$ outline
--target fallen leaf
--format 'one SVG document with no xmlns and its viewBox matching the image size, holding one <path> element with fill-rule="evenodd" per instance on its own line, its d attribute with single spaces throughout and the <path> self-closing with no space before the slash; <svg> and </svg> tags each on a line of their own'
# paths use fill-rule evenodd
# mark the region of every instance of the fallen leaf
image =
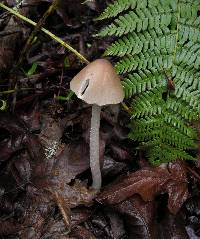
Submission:
<svg viewBox="0 0 200 239">
<path fill-rule="evenodd" d="M 5 220 L 0 219 L 0 226 L 1 224 L 0 231 L 0 236 L 4 234 L 5 235 L 7 235 L 15 233 L 19 231 L 21 227 L 22 226 L 18 224 L 12 219 L 4 221 Z"/>
<path fill-rule="evenodd" d="M 92 210 L 91 208 L 81 207 L 77 208 L 73 208 L 71 211 L 71 221 L 72 227 L 76 226 L 84 222 L 91 216 L 93 211 Z"/>
<path fill-rule="evenodd" d="M 168 168 L 166 167 L 148 167 L 141 169 L 122 178 L 107 186 L 97 199 L 99 202 L 107 204 L 115 204 L 125 200 L 135 194 L 140 194 L 144 201 L 150 201 L 154 200 L 155 196 L 160 195 L 158 194 L 168 193 L 169 197 L 168 202 L 168 207 L 170 211 L 175 214 L 177 212 L 188 197 L 188 193 L 186 171 L 183 162 L 170 163 Z"/>
<path fill-rule="evenodd" d="M 119 145 L 119 144 L 114 143 L 110 145 L 111 151 L 112 149 L 113 157 L 118 161 L 127 161 L 125 162 L 132 160 L 132 158 L 129 152 L 129 149 L 126 148 Z"/>
<path fill-rule="evenodd" d="M 179 214 L 175 215 L 173 215 L 168 212 L 167 213 L 166 212 L 162 221 L 157 224 L 157 229 L 156 227 L 159 237 L 159 239 L 172 239 L 170 238 L 179 239 L 188 239 L 190 238 L 187 233 L 184 224 L 183 219 Z M 192 238 L 190 239 L 195 239 L 193 238 Z"/>
<path fill-rule="evenodd" d="M 153 239 L 157 238 L 156 226 L 155 211 L 155 206 L 154 202 L 144 202 L 139 195 L 135 195 L 130 198 L 129 199 L 118 204 L 113 207 L 118 213 L 120 213 L 124 220 L 125 226 L 126 230 L 127 228 L 129 238 L 146 239 Z"/>
<path fill-rule="evenodd" d="M 188 200 L 185 204 L 185 210 L 183 211 L 186 221 L 186 228 L 188 235 L 189 233 L 190 238 L 199 238 L 200 236 L 200 197 L 196 195 Z"/>
<path fill-rule="evenodd" d="M 76 226 L 78 227 L 74 228 L 70 234 L 71 237 L 72 235 L 72 238 L 81 239 L 96 239 L 96 238 L 89 230 L 82 226 Z"/>
<path fill-rule="evenodd" d="M 121 238 L 125 238 L 126 236 L 126 228 L 125 228 L 123 219 L 124 219 L 121 215 L 114 210 L 110 208 L 106 208 L 104 209 L 105 215 L 105 217 L 109 219 L 111 235 L 112 235 L 114 239 Z"/>
<path fill-rule="evenodd" d="M 106 179 L 110 179 L 115 177 L 122 172 L 127 171 L 128 169 L 127 165 L 123 162 L 116 162 L 113 158 L 106 156 L 104 158 L 104 164 L 102 170 L 102 174 L 103 180 L 104 178 L 106 182 Z"/>
</svg>

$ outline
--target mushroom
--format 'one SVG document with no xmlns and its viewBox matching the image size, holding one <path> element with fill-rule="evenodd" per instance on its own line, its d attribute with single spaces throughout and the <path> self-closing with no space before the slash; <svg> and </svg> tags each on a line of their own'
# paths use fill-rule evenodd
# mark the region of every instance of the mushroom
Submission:
<svg viewBox="0 0 200 239">
<path fill-rule="evenodd" d="M 100 116 L 101 106 L 112 104 L 117 104 L 123 101 L 124 95 L 122 86 L 120 82 L 120 79 L 113 67 L 109 61 L 104 59 L 98 59 L 87 65 L 85 68 L 84 68 L 71 80 L 70 85 L 70 89 L 76 93 L 77 97 L 81 99 L 87 103 L 92 105 L 91 129 L 90 132 L 90 166 L 93 180 L 92 187 L 97 190 L 100 190 L 101 186 L 101 175 L 99 157 L 99 136 L 100 120 Z"/>
</svg>

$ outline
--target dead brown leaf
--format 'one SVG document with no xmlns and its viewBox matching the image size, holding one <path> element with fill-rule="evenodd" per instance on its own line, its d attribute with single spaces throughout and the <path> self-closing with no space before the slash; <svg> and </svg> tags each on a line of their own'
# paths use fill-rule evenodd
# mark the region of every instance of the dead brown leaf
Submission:
<svg viewBox="0 0 200 239">
<path fill-rule="evenodd" d="M 188 193 L 186 171 L 183 162 L 175 162 L 177 163 L 170 164 L 168 168 L 166 167 L 157 167 L 155 168 L 151 167 L 147 167 L 130 174 L 116 181 L 111 185 L 104 189 L 104 190 L 99 196 L 97 200 L 102 203 L 109 204 L 115 204 L 125 200 L 135 194 L 140 194 L 144 201 L 150 201 L 154 200 L 155 196 L 160 195 L 158 194 L 168 193 L 169 197 L 168 202 L 168 207 L 170 211 L 175 214 L 177 212 L 188 197 Z"/>
<path fill-rule="evenodd" d="M 124 220 L 125 226 L 128 232 L 129 238 L 146 239 L 156 239 L 157 237 L 156 227 L 155 208 L 155 203 L 153 202 L 144 202 L 139 195 L 135 195 L 130 198 L 114 206 L 114 209 L 122 215 Z"/>
</svg>

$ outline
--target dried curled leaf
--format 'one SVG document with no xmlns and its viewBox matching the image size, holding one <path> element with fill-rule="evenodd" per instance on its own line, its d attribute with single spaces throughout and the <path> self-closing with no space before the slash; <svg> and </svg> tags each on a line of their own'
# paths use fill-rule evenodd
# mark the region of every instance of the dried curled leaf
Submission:
<svg viewBox="0 0 200 239">
<path fill-rule="evenodd" d="M 122 215 L 124 220 L 125 226 L 128 233 L 129 238 L 146 239 L 158 238 L 157 237 L 156 227 L 155 212 L 155 206 L 154 202 L 144 202 L 139 195 L 135 195 L 130 198 L 114 206 L 114 209 Z"/>
<path fill-rule="evenodd" d="M 108 186 L 99 196 L 97 200 L 100 202 L 107 204 L 115 204 L 125 200 L 135 194 L 140 194 L 144 201 L 151 201 L 158 195 L 164 193 L 168 193 L 169 197 L 168 202 L 168 207 L 171 213 L 178 213 L 177 212 L 188 197 L 187 181 L 185 168 L 183 164 L 179 162 L 173 163 L 175 164 L 170 164 L 168 168 L 156 167 L 158 168 L 148 167 L 144 168 L 128 175 L 116 181 L 111 185 Z"/>
<path fill-rule="evenodd" d="M 191 238 L 195 239 L 193 237 L 189 237 L 186 231 L 186 230 L 183 219 L 182 214 L 178 213 L 177 215 L 173 215 L 168 212 L 166 212 L 163 219 L 158 223 L 156 228 L 159 236 L 159 239 L 167 239 L 171 238 L 180 239 L 187 239 Z"/>
</svg>

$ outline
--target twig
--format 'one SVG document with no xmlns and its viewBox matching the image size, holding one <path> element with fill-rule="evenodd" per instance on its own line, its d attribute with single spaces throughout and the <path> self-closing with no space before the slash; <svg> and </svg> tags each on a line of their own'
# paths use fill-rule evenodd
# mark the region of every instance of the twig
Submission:
<svg viewBox="0 0 200 239">
<path fill-rule="evenodd" d="M 19 60 L 17 65 L 20 65 L 22 62 L 26 53 L 30 48 L 34 39 L 34 38 L 41 29 L 49 15 L 53 13 L 56 9 L 58 5 L 60 0 L 54 0 L 53 2 L 44 14 L 40 19 L 39 21 L 32 32 L 27 41 L 24 48 L 23 49 L 20 55 Z"/>
<path fill-rule="evenodd" d="M 123 101 L 121 104 L 125 111 L 128 111 L 126 112 L 130 115 L 132 115 L 133 112 L 131 110 Z"/>
<path fill-rule="evenodd" d="M 52 33 L 46 29 L 42 27 L 41 30 L 43 32 L 49 36 L 54 40 L 58 42 L 63 46 L 68 49 L 68 50 L 72 52 L 82 61 L 87 64 L 89 64 L 89 61 L 82 55 L 76 50 L 67 43 L 63 41 L 63 40 Z M 34 26 L 35 26 L 38 24 L 31 20 L 32 19 L 27 18 L 16 11 L 8 7 L 1 3 L 0 2 L 0 7 L 1 7 L 6 10 L 18 17 L 22 20 Z"/>
<path fill-rule="evenodd" d="M 68 213 L 69 215 L 67 215 L 66 210 L 64 208 L 66 208 L 66 204 L 65 207 L 62 205 L 64 204 L 63 199 L 59 196 L 57 192 L 55 190 L 54 194 L 52 191 L 52 193 L 55 197 L 56 202 L 58 206 L 62 216 L 63 216 L 64 222 L 68 230 L 70 231 L 70 212 L 70 208 L 68 208 Z"/>
<path fill-rule="evenodd" d="M 58 96 L 60 96 L 60 92 L 63 80 L 63 70 L 62 68 L 62 72 L 60 77 L 59 88 L 57 95 Z"/>
<path fill-rule="evenodd" d="M 186 169 L 191 173 L 189 174 L 193 174 L 191 175 L 198 180 L 200 183 L 200 175 L 188 166 L 186 166 Z"/>
<path fill-rule="evenodd" d="M 58 42 L 59 43 L 70 51 L 74 53 L 80 60 L 87 64 L 91 63 L 81 54 L 67 43 L 63 41 L 63 40 L 52 33 L 46 29 L 42 27 L 40 30 L 49 36 L 54 40 Z M 1 7 L 6 10 L 18 17 L 22 20 L 34 26 L 37 26 L 37 23 L 28 18 L 27 18 L 14 10 L 8 7 L 1 3 L 0 2 L 0 7 Z M 130 114 L 132 113 L 128 106 L 124 103 L 122 103 L 123 108 Z"/>
</svg>

